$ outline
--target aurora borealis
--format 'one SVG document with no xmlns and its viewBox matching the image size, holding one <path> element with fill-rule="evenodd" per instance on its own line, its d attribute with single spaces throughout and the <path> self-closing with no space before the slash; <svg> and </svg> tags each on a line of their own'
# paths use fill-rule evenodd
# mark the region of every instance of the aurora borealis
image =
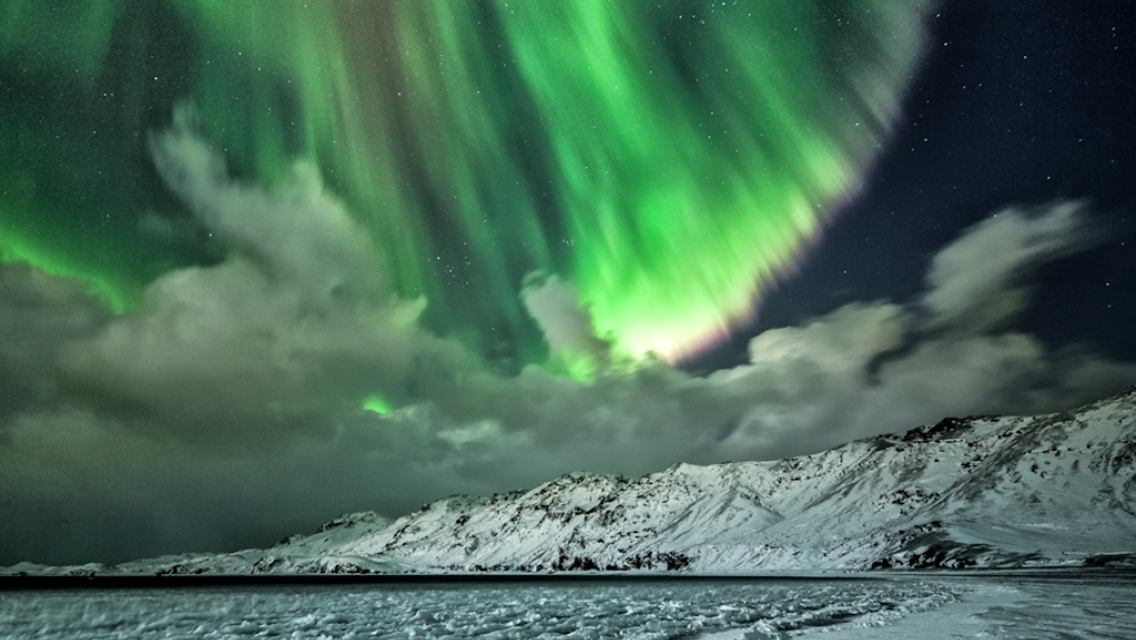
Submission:
<svg viewBox="0 0 1136 640">
<path fill-rule="evenodd" d="M 527 489 L 569 471 L 644 475 L 674 464 L 776 459 L 956 416 L 1064 410 L 1136 384 L 1136 283 L 1136 127 L 1136 12 L 1128 0 L 1093 4 L 903 0 L 523 0 L 6 0 L 0 11 L 0 563 L 119 561 L 162 553 L 264 546 L 353 510 L 399 516 L 440 497 Z"/>
<path fill-rule="evenodd" d="M 826 217 L 853 192 L 896 116 L 903 87 L 918 62 L 925 2 L 687 3 L 345 2 L 97 1 L 55 7 L 33 2 L 7 2 L 1 24 L 5 57 L 36 88 L 5 108 L 16 116 L 4 123 L 4 256 L 86 279 L 118 310 L 131 309 L 148 280 L 164 270 L 212 258 L 200 245 L 160 246 L 139 227 L 144 214 L 163 222 L 176 214 L 146 165 L 145 138 L 183 102 L 196 107 L 203 131 L 237 174 L 267 185 L 287 179 L 293 161 L 311 162 L 369 233 L 387 284 L 402 298 L 426 297 L 426 323 L 511 369 L 545 359 L 542 335 L 518 299 L 524 278 L 533 271 L 556 275 L 576 288 L 600 338 L 611 343 L 616 357 L 638 359 L 653 353 L 671 362 L 712 344 L 754 313 L 756 296 L 793 265 Z M 64 150 L 44 141 L 60 139 L 83 156 L 79 173 L 52 162 Z M 45 120 L 42 113 L 67 109 L 64 100 L 85 106 L 75 118 Z M 586 354 L 565 354 L 571 368 L 595 371 Z M 76 46 L 59 46 L 69 33 L 83 34 Z M 141 188 L 110 190 L 126 181 Z"/>
</svg>

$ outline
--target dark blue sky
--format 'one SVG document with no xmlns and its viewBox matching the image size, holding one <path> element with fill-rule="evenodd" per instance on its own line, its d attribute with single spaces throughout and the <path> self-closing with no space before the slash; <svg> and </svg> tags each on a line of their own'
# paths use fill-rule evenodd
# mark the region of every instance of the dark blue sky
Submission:
<svg viewBox="0 0 1136 640">
<path fill-rule="evenodd" d="M 746 360 L 745 343 L 764 329 L 795 324 L 852 301 L 882 299 L 908 303 L 920 293 L 929 259 L 963 230 L 1008 205 L 1037 206 L 1059 199 L 1088 200 L 1101 236 L 1095 248 L 1055 262 L 1036 275 L 1033 306 L 1014 328 L 1034 333 L 1055 347 L 1086 343 L 1119 359 L 1136 358 L 1136 340 L 1130 326 L 1136 311 L 1136 212 L 1136 134 L 1136 9 L 1131 2 L 1115 0 L 1072 3 L 1042 2 L 985 2 L 963 0 L 944 3 L 931 25 L 931 51 L 908 97 L 893 141 L 866 181 L 864 192 L 830 223 L 825 234 L 798 273 L 784 280 L 762 305 L 756 326 L 688 366 L 695 370 L 711 370 Z"/>
</svg>

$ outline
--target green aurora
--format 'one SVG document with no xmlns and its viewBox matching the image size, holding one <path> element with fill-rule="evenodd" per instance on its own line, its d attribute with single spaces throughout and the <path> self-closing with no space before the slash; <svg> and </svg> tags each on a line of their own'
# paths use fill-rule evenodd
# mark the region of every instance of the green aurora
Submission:
<svg viewBox="0 0 1136 640">
<path fill-rule="evenodd" d="M 224 153 L 235 176 L 268 185 L 287 180 L 297 159 L 315 164 L 328 186 L 368 230 L 391 290 L 407 299 L 425 297 L 427 328 L 458 339 L 503 371 L 535 362 L 585 380 L 596 372 L 586 354 L 552 354 L 520 299 L 523 281 L 537 272 L 574 284 L 599 336 L 612 346 L 614 358 L 680 360 L 722 339 L 732 326 L 751 319 L 760 294 L 797 261 L 833 210 L 851 195 L 885 140 L 919 56 L 928 0 L 750 0 L 746 1 L 310 0 L 6 0 L 0 12 L 0 260 L 28 262 L 54 274 L 81 278 L 119 314 L 135 309 L 147 284 L 168 270 L 220 261 L 225 253 L 163 187 L 147 155 L 147 133 L 167 126 L 177 104 L 193 104 L 205 135 Z"/>
</svg>

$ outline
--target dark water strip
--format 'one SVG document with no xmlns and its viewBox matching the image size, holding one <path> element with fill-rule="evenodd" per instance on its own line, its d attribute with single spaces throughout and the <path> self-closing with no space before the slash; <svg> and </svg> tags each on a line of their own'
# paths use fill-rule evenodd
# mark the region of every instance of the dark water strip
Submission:
<svg viewBox="0 0 1136 640">
<path fill-rule="evenodd" d="M 0 590 L 135 588 L 141 589 L 232 586 L 318 585 L 373 584 L 476 584 L 487 585 L 501 583 L 624 583 L 631 582 L 654 583 L 675 581 L 686 582 L 746 583 L 837 582 L 876 581 L 888 579 L 892 576 L 880 574 L 722 575 L 591 573 L 558 573 L 552 574 L 512 573 L 477 574 L 469 573 L 451 574 L 301 574 L 183 575 L 98 575 L 36 576 L 32 575 L 0 576 Z"/>
</svg>

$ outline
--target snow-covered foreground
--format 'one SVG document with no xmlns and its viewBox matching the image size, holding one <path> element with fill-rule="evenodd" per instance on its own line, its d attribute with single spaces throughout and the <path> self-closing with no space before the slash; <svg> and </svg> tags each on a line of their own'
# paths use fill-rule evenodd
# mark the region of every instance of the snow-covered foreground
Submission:
<svg viewBox="0 0 1136 640">
<path fill-rule="evenodd" d="M 1136 639 L 1136 575 L 1125 576 L 1073 575 L 1054 577 L 967 578 L 953 586 L 966 589 L 960 599 L 929 611 L 897 617 L 880 626 L 853 621 L 849 624 L 814 629 L 810 632 L 790 633 L 789 637 L 805 637 L 829 640 L 886 640 L 980 638 L 1035 640 L 1082 638 Z M 746 638 L 743 632 L 733 632 L 735 638 Z M 725 640 L 731 635 L 723 634 L 718 638 Z"/>
<path fill-rule="evenodd" d="M 922 576 L 839 580 L 583 580 L 567 582 L 458 583 L 85 590 L 9 591 L 0 596 L 0 637 L 5 638 L 383 638 L 776 638 L 912 638 L 996 637 L 1001 638 L 1136 637 L 1136 583 L 1133 576 L 1119 577 L 1099 573 L 1055 578 Z"/>
</svg>

